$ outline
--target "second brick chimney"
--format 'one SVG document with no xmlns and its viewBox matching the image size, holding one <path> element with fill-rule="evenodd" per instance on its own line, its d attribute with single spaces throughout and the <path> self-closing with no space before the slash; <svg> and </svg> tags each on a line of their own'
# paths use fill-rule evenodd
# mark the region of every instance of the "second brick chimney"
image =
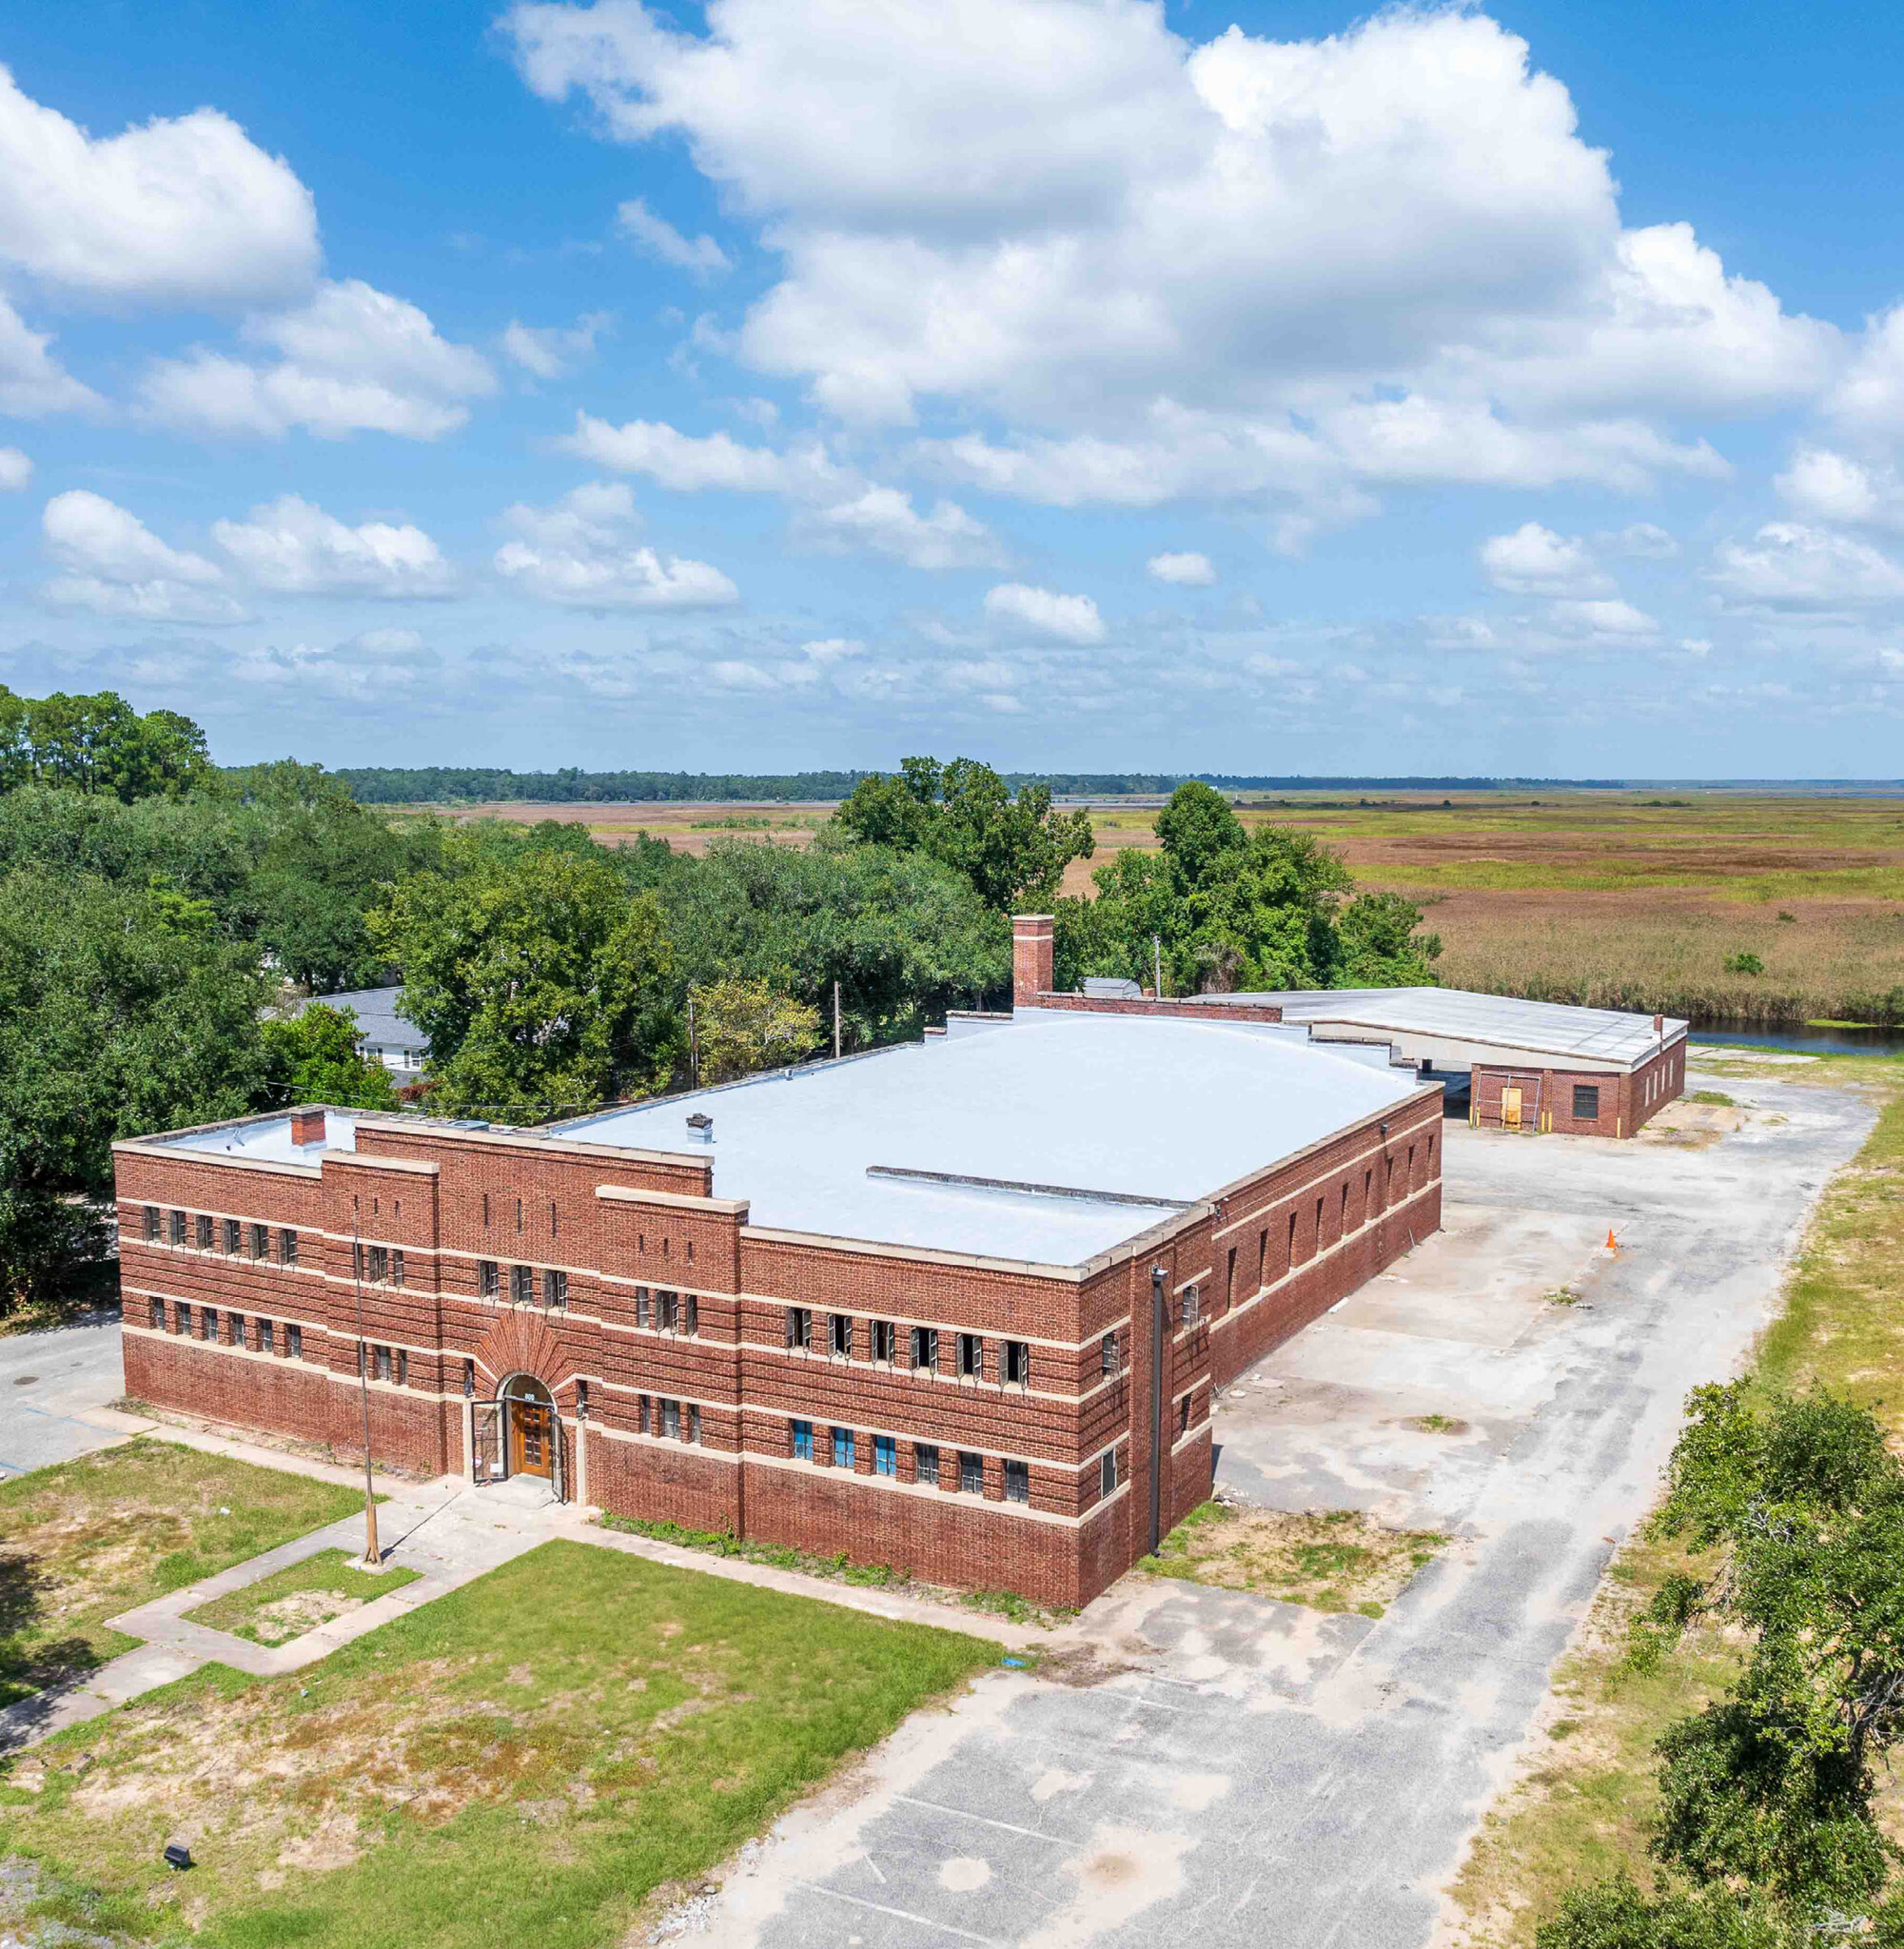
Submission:
<svg viewBox="0 0 1904 1949">
<path fill-rule="evenodd" d="M 325 1112 L 322 1109 L 300 1108 L 292 1110 L 290 1121 L 292 1145 L 300 1147 L 326 1142 Z"/>
<path fill-rule="evenodd" d="M 1034 1005 L 1039 995 L 1052 992 L 1054 961 L 1053 915 L 1022 915 L 1013 916 L 1013 1006 Z"/>
</svg>

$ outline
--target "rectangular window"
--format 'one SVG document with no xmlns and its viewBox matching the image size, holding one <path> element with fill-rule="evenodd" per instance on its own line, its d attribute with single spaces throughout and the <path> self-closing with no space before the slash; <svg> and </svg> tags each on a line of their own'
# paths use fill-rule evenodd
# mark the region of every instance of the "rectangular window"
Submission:
<svg viewBox="0 0 1904 1949">
<path fill-rule="evenodd" d="M 404 1252 L 400 1249 L 393 1249 L 390 1255 L 390 1280 L 393 1285 L 400 1288 L 405 1284 L 405 1267 Z"/>
<path fill-rule="evenodd" d="M 227 1337 L 230 1345 L 242 1349 L 245 1346 L 245 1317 L 240 1313 L 232 1312 L 227 1315 Z"/>
<path fill-rule="evenodd" d="M 649 1289 L 644 1287 L 637 1287 L 635 1294 L 635 1323 L 638 1328 L 648 1328 L 650 1321 L 650 1298 Z"/>
<path fill-rule="evenodd" d="M 287 1324 L 285 1330 L 285 1353 L 288 1358 L 295 1360 L 302 1360 L 302 1329 L 299 1324 Z"/>
<path fill-rule="evenodd" d="M 183 1246 L 186 1239 L 186 1215 L 182 1210 L 172 1210 L 169 1213 L 169 1242 L 176 1246 Z"/>
<path fill-rule="evenodd" d="M 407 1387 L 407 1349 L 399 1349 L 396 1353 L 396 1368 L 395 1377 L 398 1387 Z"/>
<path fill-rule="evenodd" d="M 1315 1203 L 1315 1229 L 1311 1250 L 1315 1253 L 1320 1253 L 1324 1249 L 1324 1228 L 1325 1199 L 1319 1195 Z"/>
<path fill-rule="evenodd" d="M 1107 1498 L 1114 1492 L 1117 1486 L 1117 1466 L 1115 1450 L 1107 1450 L 1100 1459 L 1100 1495 Z"/>
<path fill-rule="evenodd" d="M 498 1296 L 500 1285 L 500 1270 L 497 1261 L 480 1260 L 477 1267 L 478 1296 L 492 1299 Z"/>
<path fill-rule="evenodd" d="M 936 1329 L 915 1326 L 912 1330 L 912 1364 L 914 1368 L 936 1371 L 938 1364 L 938 1332 Z"/>
<path fill-rule="evenodd" d="M 690 1404 L 688 1409 L 686 1441 L 692 1445 L 698 1445 L 701 1440 L 701 1418 L 699 1405 Z"/>
<path fill-rule="evenodd" d="M 163 1329 L 165 1323 L 165 1302 L 157 1297 L 150 1300 L 150 1313 L 149 1324 L 155 1329 Z"/>
<path fill-rule="evenodd" d="M 175 1317 L 175 1333 L 189 1336 L 191 1329 L 191 1308 L 187 1303 L 180 1302 L 176 1305 Z"/>
<path fill-rule="evenodd" d="M 1028 1342 L 1009 1340 L 1005 1345 L 1004 1360 L 1006 1383 L 1022 1387 L 1029 1387 L 1031 1355 Z"/>
<path fill-rule="evenodd" d="M 873 1319 L 871 1323 L 871 1338 L 872 1359 L 876 1363 L 890 1365 L 894 1361 L 896 1350 L 896 1328 L 893 1322 Z"/>
<path fill-rule="evenodd" d="M 392 1352 L 390 1348 L 380 1346 L 374 1349 L 372 1378 L 382 1381 L 390 1381 L 393 1377 L 393 1367 Z"/>
<path fill-rule="evenodd" d="M 834 1467 L 851 1470 L 854 1466 L 855 1455 L 854 1431 L 835 1426 L 832 1430 L 832 1462 Z"/>
<path fill-rule="evenodd" d="M 261 1319 L 258 1323 L 258 1335 L 257 1344 L 259 1351 L 267 1354 L 275 1353 L 275 1324 L 269 1319 Z"/>
<path fill-rule="evenodd" d="M 959 1473 L 959 1490 L 964 1493 L 983 1495 L 984 1486 L 983 1457 L 977 1454 L 961 1450 L 958 1458 Z"/>
<path fill-rule="evenodd" d="M 143 1216 L 143 1235 L 146 1240 L 155 1242 L 161 1238 L 162 1223 L 160 1208 L 148 1205 L 144 1208 Z"/>
<path fill-rule="evenodd" d="M 853 1320 L 851 1315 L 835 1313 L 829 1316 L 829 1351 L 835 1357 L 851 1358 L 853 1351 Z"/>
<path fill-rule="evenodd" d="M 474 1398 L 476 1388 L 474 1360 L 464 1359 L 463 1366 L 462 1392 L 465 1398 Z"/>
<path fill-rule="evenodd" d="M 983 1340 L 977 1334 L 962 1333 L 958 1337 L 958 1370 L 960 1377 L 982 1380 L 984 1376 Z"/>
<path fill-rule="evenodd" d="M 223 1221 L 223 1250 L 228 1254 L 236 1255 L 242 1250 L 242 1227 L 240 1221 L 233 1218 L 227 1218 Z"/>
<path fill-rule="evenodd" d="M 1597 1121 L 1600 1113 L 1600 1093 L 1598 1086 L 1575 1085 L 1573 1089 L 1573 1115 L 1576 1120 Z"/>
<path fill-rule="evenodd" d="M 1029 1465 L 1022 1461 L 1007 1460 L 1004 1466 L 1004 1484 L 1006 1500 L 1029 1505 Z"/>
<path fill-rule="evenodd" d="M 1266 1250 L 1267 1229 L 1259 1231 L 1257 1276 L 1256 1274 L 1256 1289 L 1261 1290 L 1266 1284 L 1267 1270 Z"/>
<path fill-rule="evenodd" d="M 914 1443 L 914 1456 L 915 1477 L 920 1484 L 935 1486 L 939 1484 L 940 1456 L 938 1446 L 934 1444 Z"/>
<path fill-rule="evenodd" d="M 681 1431 L 680 1402 L 673 1399 L 662 1399 L 661 1404 L 660 1431 L 666 1438 L 678 1439 Z"/>
<path fill-rule="evenodd" d="M 642 1394 L 638 1399 L 638 1430 L 645 1435 L 651 1432 L 651 1398 Z"/>
<path fill-rule="evenodd" d="M 658 1290 L 655 1296 L 655 1323 L 658 1329 L 673 1331 L 677 1327 L 678 1315 L 678 1296 L 674 1290 Z"/>
<path fill-rule="evenodd" d="M 1101 1374 L 1108 1377 L 1116 1376 L 1120 1370 L 1118 1337 L 1114 1330 L 1103 1336 L 1100 1349 Z"/>
<path fill-rule="evenodd" d="M 682 1331 L 689 1336 L 697 1335 L 698 1328 L 698 1315 L 697 1295 L 689 1294 L 684 1296 Z"/>
<path fill-rule="evenodd" d="M 896 1477 L 896 1441 L 893 1436 L 875 1435 L 873 1442 L 873 1467 L 876 1476 Z"/>
<path fill-rule="evenodd" d="M 513 1303 L 520 1305 L 533 1305 L 535 1297 L 534 1269 L 527 1266 L 511 1266 L 511 1298 Z"/>
<path fill-rule="evenodd" d="M 1286 1264 L 1292 1268 L 1296 1261 L 1296 1239 L 1298 1220 L 1296 1211 L 1291 1211 L 1288 1216 L 1287 1227 Z"/>
<path fill-rule="evenodd" d="M 576 1384 L 576 1414 L 578 1421 L 586 1421 L 588 1417 L 589 1404 L 588 1383 L 586 1379 L 579 1378 Z"/>
<path fill-rule="evenodd" d="M 1187 1329 L 1193 1329 L 1199 1324 L 1201 1316 L 1201 1301 L 1200 1289 L 1197 1284 L 1193 1283 L 1185 1288 L 1182 1297 L 1182 1325 Z"/>
<path fill-rule="evenodd" d="M 214 1244 L 214 1225 L 212 1217 L 206 1214 L 197 1214 L 195 1220 L 195 1242 L 198 1249 L 210 1250 Z"/>
<path fill-rule="evenodd" d="M 1177 1432 L 1180 1437 L 1188 1431 L 1190 1420 L 1192 1398 L 1191 1394 L 1185 1394 L 1178 1403 Z"/>
<path fill-rule="evenodd" d="M 217 1309 L 207 1307 L 202 1309 L 200 1337 L 205 1341 L 216 1343 L 219 1333 L 219 1324 Z"/>
<path fill-rule="evenodd" d="M 269 1228 L 262 1224 L 253 1223 L 250 1228 L 250 1258 L 256 1262 L 267 1259 L 269 1248 Z"/>
<path fill-rule="evenodd" d="M 368 1248 L 367 1258 L 367 1276 L 370 1282 L 379 1284 L 387 1282 L 389 1273 L 389 1257 L 387 1249 L 374 1245 Z"/>
<path fill-rule="evenodd" d="M 1227 1309 L 1234 1304 L 1235 1292 L 1237 1251 L 1235 1248 L 1230 1248 L 1227 1252 L 1226 1272 L 1225 1304 Z"/>
<path fill-rule="evenodd" d="M 298 1263 L 298 1233 L 295 1230 L 282 1229 L 279 1235 L 279 1254 L 281 1263 L 287 1267 L 295 1267 Z"/>
<path fill-rule="evenodd" d="M 567 1274 L 564 1270 L 549 1270 L 543 1272 L 543 1301 L 547 1308 L 565 1308 L 567 1301 Z"/>
<path fill-rule="evenodd" d="M 791 1422 L 792 1452 L 795 1458 L 809 1461 L 814 1458 L 814 1428 L 811 1421 L 796 1419 Z"/>
<path fill-rule="evenodd" d="M 812 1328 L 810 1309 L 802 1308 L 787 1308 L 785 1321 L 785 1340 L 788 1348 L 804 1349 L 810 1348 Z"/>
</svg>

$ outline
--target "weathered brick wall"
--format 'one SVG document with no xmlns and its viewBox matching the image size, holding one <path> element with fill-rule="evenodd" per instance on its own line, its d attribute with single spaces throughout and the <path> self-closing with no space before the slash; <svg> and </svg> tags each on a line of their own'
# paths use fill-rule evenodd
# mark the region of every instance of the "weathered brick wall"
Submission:
<svg viewBox="0 0 1904 1949">
<path fill-rule="evenodd" d="M 1476 1065 L 1472 1073 L 1471 1115 L 1482 1127 L 1501 1127 L 1503 1091 L 1517 1084 L 1521 1090 L 1522 1128 L 1548 1130 L 1556 1133 L 1628 1137 L 1683 1091 L 1685 1046 L 1683 1041 L 1666 1048 L 1632 1073 Z M 1597 1092 L 1597 1112 L 1589 1117 L 1575 1114 L 1576 1086 Z"/>
</svg>

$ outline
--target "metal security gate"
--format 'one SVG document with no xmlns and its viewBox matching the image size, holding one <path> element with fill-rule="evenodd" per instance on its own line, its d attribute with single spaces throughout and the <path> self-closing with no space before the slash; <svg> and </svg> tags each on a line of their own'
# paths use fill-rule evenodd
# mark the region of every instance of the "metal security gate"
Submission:
<svg viewBox="0 0 1904 1949">
<path fill-rule="evenodd" d="M 497 1398 L 471 1402 L 473 1427 L 472 1473 L 478 1485 L 502 1481 L 505 1473 L 504 1437 L 504 1403 Z"/>
<path fill-rule="evenodd" d="M 535 1406 L 501 1397 L 471 1401 L 472 1431 L 472 1478 L 478 1486 L 500 1483 L 521 1470 L 514 1466 L 517 1431 L 511 1419 L 516 1408 Z M 550 1408 L 540 1408 L 540 1443 L 547 1468 L 525 1471 L 546 1477 L 558 1501 L 568 1501 L 573 1435 L 569 1427 Z"/>
</svg>

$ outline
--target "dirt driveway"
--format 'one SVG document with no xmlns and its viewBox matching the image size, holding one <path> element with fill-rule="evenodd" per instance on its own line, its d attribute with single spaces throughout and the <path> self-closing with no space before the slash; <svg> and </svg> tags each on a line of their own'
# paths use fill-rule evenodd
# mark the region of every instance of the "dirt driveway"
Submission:
<svg viewBox="0 0 1904 1949">
<path fill-rule="evenodd" d="M 1454 1540 L 1383 1617 L 1326 1616 L 1257 1596 L 1132 1575 L 1081 1616 L 1045 1678 L 1000 1670 L 946 1713 L 919 1715 L 833 1794 L 789 1816 L 693 1917 L 697 1941 L 824 1949 L 917 1949 L 964 1941 L 1060 1949 L 1189 1940 L 1202 1949 L 1273 1942 L 1285 1949 L 1421 1949 L 1465 1840 L 1504 1778 L 1616 1542 L 1645 1510 L 1690 1387 L 1736 1368 L 1775 1306 L 1782 1269 L 1817 1191 L 1864 1138 L 1873 1113 L 1850 1095 L 1758 1081 L 1725 1085 L 1751 1112 L 1739 1129 L 1624 1143 L 1448 1130 L 1446 1231 L 1240 1378 L 1219 1407 L 1220 1486 L 1280 1508 L 1352 1506 Z"/>
</svg>

